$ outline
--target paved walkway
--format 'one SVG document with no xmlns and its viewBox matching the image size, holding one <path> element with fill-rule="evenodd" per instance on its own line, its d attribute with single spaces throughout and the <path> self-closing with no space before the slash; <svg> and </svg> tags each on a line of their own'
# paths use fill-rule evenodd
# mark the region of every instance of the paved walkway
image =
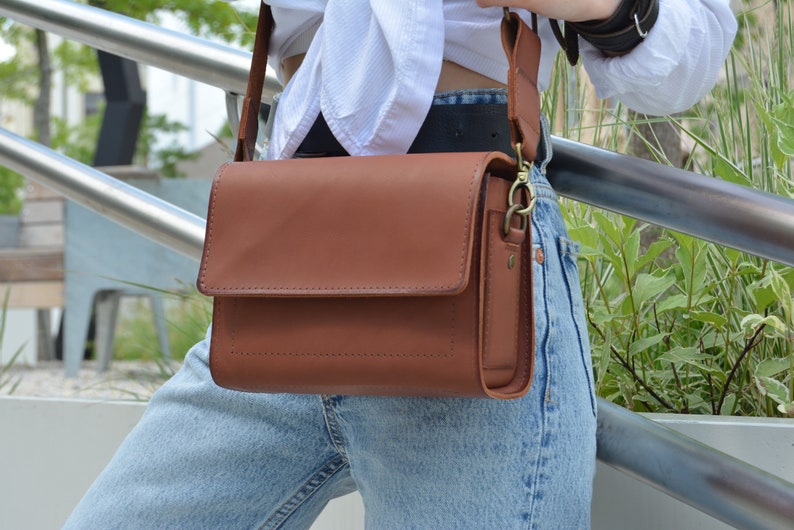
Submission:
<svg viewBox="0 0 794 530">
<path fill-rule="evenodd" d="M 125 361 L 114 361 L 108 371 L 103 373 L 96 372 L 96 361 L 84 361 L 78 377 L 69 379 L 64 376 L 62 363 L 58 361 L 40 362 L 33 366 L 12 366 L 4 375 L 0 375 L 0 395 L 29 396 L 55 398 L 59 397 L 97 399 L 113 399 L 146 401 L 168 376 L 167 370 L 153 362 Z"/>
</svg>

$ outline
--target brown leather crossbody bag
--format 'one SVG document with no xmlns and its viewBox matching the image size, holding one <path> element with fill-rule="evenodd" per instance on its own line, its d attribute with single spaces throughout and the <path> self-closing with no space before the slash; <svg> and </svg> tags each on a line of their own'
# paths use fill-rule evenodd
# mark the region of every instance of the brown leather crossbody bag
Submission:
<svg viewBox="0 0 794 530">
<path fill-rule="evenodd" d="M 252 161 L 272 17 L 263 4 L 234 160 L 217 171 L 209 200 L 205 245 L 197 283 L 200 292 L 214 297 L 210 368 L 217 385 L 249 392 L 268 392 L 516 398 L 526 394 L 532 381 L 534 346 L 530 212 L 535 201 L 528 175 L 539 141 L 539 98 L 536 83 L 541 44 L 536 34 L 514 14 L 507 14 L 502 26 L 503 43 L 510 62 L 508 116 L 518 161 L 499 152 L 445 153 Z"/>
</svg>

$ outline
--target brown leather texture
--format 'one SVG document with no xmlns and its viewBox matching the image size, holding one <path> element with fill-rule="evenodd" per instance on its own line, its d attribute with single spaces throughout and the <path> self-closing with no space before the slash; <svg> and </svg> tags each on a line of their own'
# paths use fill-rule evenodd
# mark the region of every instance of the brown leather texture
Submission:
<svg viewBox="0 0 794 530">
<path fill-rule="evenodd" d="M 525 394 L 531 382 L 534 351 L 530 235 L 516 219 L 505 236 L 503 226 L 509 190 L 516 171 L 514 160 L 496 152 L 329 158 L 230 163 L 219 169 L 211 192 L 205 246 L 197 284 L 201 292 L 215 297 L 210 363 L 213 377 L 219 385 L 244 391 L 384 395 L 452 396 L 515 398 Z"/>
<path fill-rule="evenodd" d="M 540 136 L 540 101 L 537 83 L 541 50 L 541 42 L 539 36 L 525 24 L 517 14 L 511 13 L 509 21 L 502 20 L 502 42 L 508 61 L 508 116 L 511 126 L 512 144 L 521 143 L 523 159 L 529 163 L 535 160 Z"/>
<path fill-rule="evenodd" d="M 258 118 L 264 86 L 267 64 L 269 44 L 269 40 L 273 30 L 274 22 L 272 11 L 269 5 L 261 2 L 250 69 L 246 92 L 243 102 L 234 161 L 252 161 L 254 154 L 258 128 Z"/>
</svg>

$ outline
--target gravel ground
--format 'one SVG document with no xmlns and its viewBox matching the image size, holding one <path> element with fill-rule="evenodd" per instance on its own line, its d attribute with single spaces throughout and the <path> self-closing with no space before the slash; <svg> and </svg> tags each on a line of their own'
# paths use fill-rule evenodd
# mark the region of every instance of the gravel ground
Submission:
<svg viewBox="0 0 794 530">
<path fill-rule="evenodd" d="M 155 362 L 125 361 L 118 361 L 111 363 L 110 370 L 98 373 L 96 361 L 84 361 L 79 376 L 66 379 L 61 361 L 38 362 L 35 366 L 11 366 L 5 374 L 0 374 L 0 395 L 29 396 L 54 398 L 59 397 L 92 399 L 148 400 L 152 394 L 165 380 L 161 367 Z"/>
</svg>

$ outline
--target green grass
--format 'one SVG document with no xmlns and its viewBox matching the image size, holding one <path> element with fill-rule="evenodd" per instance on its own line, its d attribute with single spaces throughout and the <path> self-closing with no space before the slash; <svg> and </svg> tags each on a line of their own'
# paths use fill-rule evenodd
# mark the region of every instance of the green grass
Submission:
<svg viewBox="0 0 794 530">
<path fill-rule="evenodd" d="M 22 344 L 11 355 L 9 359 L 6 363 L 0 363 L 0 394 L 13 394 L 17 388 L 21 381 L 21 377 L 12 373 L 11 368 L 18 359 L 24 350 L 24 344 Z M 0 344 L 5 336 L 8 304 L 10 296 L 11 288 L 8 287 L 5 293 L 2 306 L 2 313 L 0 316 Z"/>
<path fill-rule="evenodd" d="M 164 296 L 167 329 L 172 357 L 174 361 L 181 361 L 189 348 L 204 337 L 211 318 L 211 301 L 194 291 L 185 294 L 175 293 Z M 160 349 L 149 299 L 142 297 L 135 300 L 119 318 L 114 345 L 113 358 L 118 361 L 131 360 L 143 360 L 158 361 L 164 359 Z"/>
</svg>

